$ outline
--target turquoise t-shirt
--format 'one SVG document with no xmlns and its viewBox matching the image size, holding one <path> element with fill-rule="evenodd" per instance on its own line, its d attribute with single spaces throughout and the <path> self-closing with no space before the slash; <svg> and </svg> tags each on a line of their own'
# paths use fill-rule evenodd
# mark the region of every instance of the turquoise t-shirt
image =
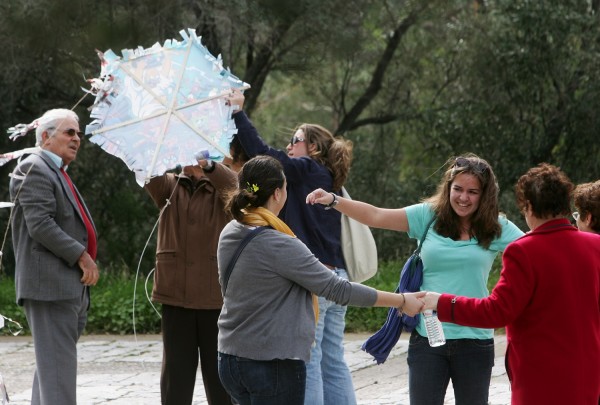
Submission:
<svg viewBox="0 0 600 405">
<path fill-rule="evenodd" d="M 524 234 L 517 226 L 503 216 L 499 216 L 499 222 L 502 227 L 502 235 L 493 241 L 488 249 L 484 249 L 477 244 L 477 239 L 473 238 L 467 241 L 456 241 L 438 234 L 434 229 L 433 224 L 429 229 L 421 251 L 421 255 L 424 267 L 421 290 L 455 294 L 461 296 L 483 298 L 488 296 L 487 281 L 495 258 L 499 252 L 504 250 L 507 245 Z M 433 209 L 428 202 L 405 207 L 409 226 L 408 237 L 420 240 L 427 225 L 434 215 Z M 452 323 L 442 323 L 446 339 L 488 339 L 493 337 L 493 330 L 460 326 Z M 422 336 L 427 336 L 422 316 L 416 331 Z"/>
</svg>

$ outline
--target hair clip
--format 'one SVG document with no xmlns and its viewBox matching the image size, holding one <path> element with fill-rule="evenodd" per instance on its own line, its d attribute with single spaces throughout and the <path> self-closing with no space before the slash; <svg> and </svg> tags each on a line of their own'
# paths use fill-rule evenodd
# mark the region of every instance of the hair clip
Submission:
<svg viewBox="0 0 600 405">
<path fill-rule="evenodd" d="M 255 193 L 260 190 L 259 189 L 258 185 L 254 184 L 250 185 L 251 184 L 247 182 L 248 187 L 245 189 L 250 193 Z"/>
</svg>

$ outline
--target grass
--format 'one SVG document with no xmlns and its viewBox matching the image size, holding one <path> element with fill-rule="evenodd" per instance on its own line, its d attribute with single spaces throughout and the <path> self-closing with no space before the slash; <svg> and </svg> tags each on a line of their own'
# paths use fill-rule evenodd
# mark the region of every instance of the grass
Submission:
<svg viewBox="0 0 600 405">
<path fill-rule="evenodd" d="M 116 274 L 109 273 L 102 276 L 96 286 L 91 289 L 91 307 L 88 313 L 88 322 L 85 330 L 85 334 L 134 334 L 134 289 L 135 291 L 135 332 L 139 334 L 160 333 L 160 318 L 148 301 L 144 289 L 144 279 L 138 279 L 137 284 L 134 277 L 122 274 Z M 4 276 L 0 280 L 0 314 L 19 322 L 24 327 L 23 334 L 30 334 L 23 308 L 15 303 L 14 279 Z M 11 333 L 6 327 L 0 330 L 0 334 L 6 335 Z M 155 304 L 156 308 L 160 313 L 160 305 Z M 152 286 L 150 282 L 148 289 L 150 294 Z"/>
<path fill-rule="evenodd" d="M 149 295 L 152 288 L 152 280 L 146 287 L 144 278 L 137 280 L 124 269 L 118 271 L 105 271 L 99 282 L 91 291 L 92 302 L 85 333 L 90 334 L 118 334 L 125 335 L 134 333 L 134 289 L 135 291 L 135 332 L 139 334 L 154 334 L 160 332 L 160 318 L 146 297 L 145 287 Z M 375 332 L 385 323 L 388 308 L 363 308 L 349 307 L 346 316 L 346 332 Z M 23 333 L 30 334 L 23 308 L 15 304 L 15 297 L 14 280 L 6 276 L 0 276 L 0 314 L 19 322 L 24 328 Z M 402 262 L 381 262 L 379 272 L 365 284 L 384 291 L 394 291 L 398 283 Z M 501 263 L 499 257 L 495 262 L 488 284 L 490 291 L 497 282 Z M 0 329 L 0 335 L 10 334 L 8 327 Z M 160 304 L 155 304 L 156 308 L 160 313 Z"/>
<path fill-rule="evenodd" d="M 380 329 L 386 321 L 388 312 L 388 308 L 366 308 L 348 307 L 346 318 L 346 332 L 374 332 Z M 394 292 L 398 284 L 401 270 L 404 264 L 403 262 L 393 261 L 394 262 L 379 263 L 379 269 L 376 275 L 364 283 L 379 290 Z M 497 282 L 499 278 L 501 266 L 501 259 L 500 254 L 496 259 L 489 277 L 488 284 L 488 290 L 491 291 Z"/>
</svg>

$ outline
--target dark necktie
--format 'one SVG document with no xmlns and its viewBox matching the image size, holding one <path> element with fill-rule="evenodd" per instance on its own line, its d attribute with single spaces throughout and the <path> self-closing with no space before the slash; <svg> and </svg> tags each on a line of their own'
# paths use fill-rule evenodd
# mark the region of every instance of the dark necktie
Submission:
<svg viewBox="0 0 600 405">
<path fill-rule="evenodd" d="M 86 213 L 78 196 L 76 192 L 73 184 L 69 176 L 63 168 L 59 169 L 67 182 L 76 201 L 87 231 L 88 239 L 87 251 L 90 256 L 94 261 L 96 259 L 97 249 L 97 241 L 95 232 L 91 222 Z"/>
</svg>

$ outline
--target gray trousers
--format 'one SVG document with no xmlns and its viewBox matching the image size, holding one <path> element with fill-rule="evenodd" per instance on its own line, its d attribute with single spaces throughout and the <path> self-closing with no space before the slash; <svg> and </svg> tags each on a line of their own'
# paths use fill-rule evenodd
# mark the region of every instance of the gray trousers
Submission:
<svg viewBox="0 0 600 405">
<path fill-rule="evenodd" d="M 77 365 L 77 342 L 86 324 L 89 301 L 88 288 L 83 288 L 81 297 L 76 299 L 56 301 L 42 301 L 25 299 L 23 303 L 28 323 L 32 333 L 36 360 L 36 369 L 33 380 L 31 405 L 73 405 L 77 404 L 76 395 Z"/>
</svg>

